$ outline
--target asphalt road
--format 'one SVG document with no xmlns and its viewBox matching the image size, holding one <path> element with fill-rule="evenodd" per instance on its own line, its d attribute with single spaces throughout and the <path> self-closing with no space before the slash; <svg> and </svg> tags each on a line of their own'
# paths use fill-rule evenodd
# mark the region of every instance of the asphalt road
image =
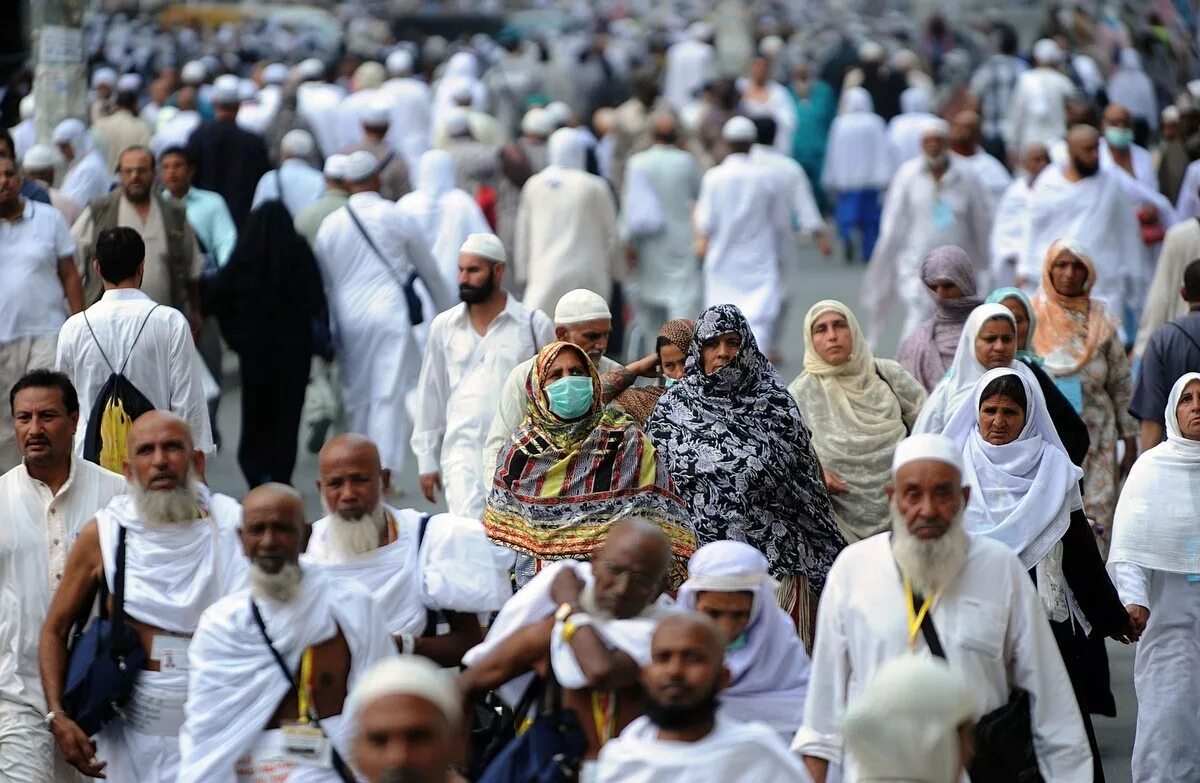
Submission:
<svg viewBox="0 0 1200 783">
<path fill-rule="evenodd" d="M 783 326 L 783 337 L 778 343 L 783 354 L 779 370 L 789 382 L 801 369 L 803 354 L 802 322 L 807 309 L 821 299 L 836 298 L 858 309 L 858 293 L 863 271 L 862 263 L 847 265 L 837 252 L 832 259 L 822 259 L 812 247 L 803 247 L 799 255 L 797 268 L 787 270 L 786 285 L 789 292 Z M 1106 777 L 1109 783 L 1126 783 L 1131 780 L 1129 761 L 1132 752 L 1136 711 L 1132 680 L 1132 650 L 1110 641 L 1109 647 L 1113 684 L 1119 712 L 1117 719 L 1096 718 L 1096 731 L 1103 755 Z M 240 397 L 237 387 L 236 362 L 227 361 L 227 393 L 221 404 L 219 426 L 226 447 L 209 462 L 208 477 L 213 487 L 236 497 L 244 493 L 247 487 L 236 464 L 236 447 L 240 418 Z M 305 496 L 310 517 L 316 520 L 321 514 L 315 486 L 316 458 L 301 448 L 293 481 Z M 424 510 L 435 510 L 420 494 L 414 460 L 411 455 L 407 467 L 401 476 L 393 476 L 393 483 L 405 494 L 395 503 Z M 902 322 L 901 313 L 894 312 L 886 335 L 880 341 L 879 356 L 890 356 L 894 352 Z"/>
</svg>

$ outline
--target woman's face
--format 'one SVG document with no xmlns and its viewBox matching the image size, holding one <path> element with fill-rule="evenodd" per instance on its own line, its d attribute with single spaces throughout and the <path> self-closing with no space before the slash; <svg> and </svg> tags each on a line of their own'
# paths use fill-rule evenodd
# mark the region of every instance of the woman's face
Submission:
<svg viewBox="0 0 1200 783">
<path fill-rule="evenodd" d="M 990 444 L 999 446 L 1006 445 L 1016 440 L 1024 427 L 1026 415 L 1022 407 L 1014 400 L 1007 395 L 997 394 L 982 401 L 979 411 L 979 427 L 981 436 Z"/>
<path fill-rule="evenodd" d="M 1175 413 L 1180 430 L 1183 437 L 1190 440 L 1200 441 L 1200 380 L 1193 380 L 1186 385 L 1177 404 Z"/>
<path fill-rule="evenodd" d="M 812 327 L 812 341 L 817 354 L 827 363 L 834 366 L 840 366 L 849 360 L 853 347 L 852 333 L 845 317 L 836 311 L 828 311 L 818 316 Z"/>
<path fill-rule="evenodd" d="M 704 374 L 710 374 L 731 363 L 736 357 L 742 345 L 742 339 L 740 334 L 736 332 L 728 332 L 710 338 L 703 343 L 701 356 Z"/>
<path fill-rule="evenodd" d="M 1052 262 L 1049 274 L 1052 285 L 1060 295 L 1068 297 L 1075 297 L 1083 295 L 1089 276 L 1089 271 L 1086 265 L 1072 252 L 1064 249 L 1059 252 Z"/>
<path fill-rule="evenodd" d="M 661 366 L 664 375 L 675 380 L 681 380 L 685 374 L 685 355 L 678 347 L 669 343 L 662 346 L 658 351 Z"/>
<path fill-rule="evenodd" d="M 1011 297 L 1004 299 L 1001 303 L 1013 314 L 1016 324 L 1016 344 L 1019 349 L 1027 346 L 1030 322 L 1028 313 L 1023 302 L 1019 299 L 1015 297 Z"/>
<path fill-rule="evenodd" d="M 1013 324 L 1005 318 L 993 318 L 985 323 L 978 333 L 975 340 L 975 353 L 977 359 L 987 370 L 1010 366 L 1015 355 L 1016 345 L 1016 334 Z"/>
<path fill-rule="evenodd" d="M 577 350 L 564 349 L 558 354 L 548 367 L 541 380 L 542 389 L 554 382 L 568 376 L 589 376 L 588 368 Z"/>
<path fill-rule="evenodd" d="M 936 280 L 926 285 L 938 299 L 951 300 L 962 298 L 964 295 L 962 290 L 955 284 L 946 280 Z"/>
</svg>

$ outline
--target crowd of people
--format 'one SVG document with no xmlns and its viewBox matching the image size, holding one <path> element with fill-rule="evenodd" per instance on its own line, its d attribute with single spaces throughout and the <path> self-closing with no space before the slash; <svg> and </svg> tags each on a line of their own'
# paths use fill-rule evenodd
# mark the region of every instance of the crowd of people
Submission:
<svg viewBox="0 0 1200 783">
<path fill-rule="evenodd" d="M 113 14 L 88 21 L 88 104 L 38 137 L 42 101 L 19 72 L 2 91 L 0 146 L 0 383 L 11 405 L 0 436 L 0 779 L 23 783 L 221 783 L 605 781 L 1104 781 L 1093 715 L 1116 715 L 1105 640 L 1135 645 L 1136 734 L 1130 767 L 1136 783 L 1200 780 L 1200 504 L 1191 488 L 1200 474 L 1200 89 L 1193 17 L 1171 4 L 1064 4 L 1028 43 L 996 12 L 972 22 L 851 14 L 809 4 L 781 13 L 723 1 L 689 11 L 574 7 L 561 37 L 509 27 L 492 36 L 398 34 L 354 3 L 339 9 L 345 37 L 338 46 L 284 18 L 201 26 Z M 862 275 L 861 302 L 819 298 L 801 317 L 803 343 L 790 345 L 784 329 L 805 247 Z M 319 512 L 292 486 L 300 448 L 317 455 Z M 209 459 L 233 449 L 249 491 L 208 481 Z M 217 427 L 223 391 L 237 387 L 242 411 L 236 446 Z M 414 475 L 432 514 L 403 505 L 402 477 Z M 803 369 L 789 384 L 776 367 L 802 350 Z"/>
</svg>

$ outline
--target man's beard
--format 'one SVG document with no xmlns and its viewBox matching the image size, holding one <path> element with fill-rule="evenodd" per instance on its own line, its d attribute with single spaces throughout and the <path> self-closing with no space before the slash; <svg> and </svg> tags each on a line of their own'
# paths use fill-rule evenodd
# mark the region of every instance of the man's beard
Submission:
<svg viewBox="0 0 1200 783">
<path fill-rule="evenodd" d="M 356 521 L 332 511 L 322 497 L 322 504 L 328 516 L 328 546 L 331 551 L 343 557 L 350 557 L 360 555 L 378 548 L 380 535 L 386 524 L 386 513 L 382 503 L 378 504 L 375 509 L 369 511 Z"/>
<path fill-rule="evenodd" d="M 403 766 L 390 769 L 384 772 L 380 778 L 380 783 L 442 783 L 439 781 L 435 781 L 431 780 L 421 771 L 408 766 Z"/>
<path fill-rule="evenodd" d="M 941 537 L 936 539 L 919 539 L 910 532 L 904 515 L 894 499 L 889 506 L 892 529 L 891 548 L 900 570 L 910 580 L 913 590 L 922 595 L 929 596 L 952 583 L 959 575 L 966 561 L 969 538 L 963 526 L 963 513 L 960 509 L 955 515 L 949 527 Z"/>
<path fill-rule="evenodd" d="M 1099 163 L 1093 164 L 1088 164 L 1077 158 L 1072 158 L 1072 165 L 1078 174 L 1084 178 L 1093 176 L 1097 174 L 1099 170 Z"/>
<path fill-rule="evenodd" d="M 460 284 L 459 291 L 461 300 L 468 304 L 478 304 L 483 302 L 490 298 L 494 292 L 496 287 L 495 281 L 493 276 L 489 275 L 488 282 L 483 286 L 473 286 L 465 284 Z"/>
<path fill-rule="evenodd" d="M 298 563 L 285 563 L 278 573 L 272 574 L 268 573 L 252 561 L 249 573 L 252 594 L 258 599 L 267 599 L 283 603 L 287 603 L 293 600 L 298 593 L 302 572 Z"/>
<path fill-rule="evenodd" d="M 140 520 L 149 525 L 158 527 L 193 521 L 200 516 L 199 505 L 197 500 L 198 490 L 197 480 L 189 473 L 181 485 L 169 490 L 155 490 L 144 487 L 136 476 L 130 487 Z"/>
<path fill-rule="evenodd" d="M 938 170 L 943 169 L 948 165 L 948 155 L 945 153 L 941 153 L 937 155 L 924 155 L 925 161 L 929 168 Z"/>
<path fill-rule="evenodd" d="M 657 728 L 670 731 L 680 731 L 698 727 L 712 721 L 719 705 L 718 689 L 715 684 L 699 703 L 688 705 L 671 705 L 660 703 L 647 693 L 645 697 L 645 714 Z"/>
</svg>

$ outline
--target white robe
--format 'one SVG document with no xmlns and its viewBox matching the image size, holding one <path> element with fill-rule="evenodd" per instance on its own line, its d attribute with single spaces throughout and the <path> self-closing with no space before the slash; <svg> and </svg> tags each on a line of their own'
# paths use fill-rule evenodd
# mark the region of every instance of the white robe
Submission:
<svg viewBox="0 0 1200 783">
<path fill-rule="evenodd" d="M 701 41 L 691 40 L 684 40 L 670 46 L 667 51 L 663 80 L 663 96 L 678 111 L 691 102 L 699 88 L 715 74 L 715 51 L 712 45 Z"/>
<path fill-rule="evenodd" d="M 1180 220 L 1196 217 L 1200 217 L 1200 161 L 1194 161 L 1188 165 L 1185 171 L 1175 205 L 1175 210 Z"/>
<path fill-rule="evenodd" d="M 1157 172 L 1151 153 L 1145 148 L 1135 144 L 1130 147 L 1134 178 L 1151 190 L 1157 191 L 1159 187 Z M 1111 151 L 1106 140 L 1101 137 L 1100 144 L 1100 164 L 1102 168 L 1114 167 L 1119 168 L 1113 159 Z"/>
<path fill-rule="evenodd" d="M 964 164 L 979 180 L 991 199 L 993 212 L 1000 199 L 1014 180 L 1002 163 L 989 153 L 980 149 L 970 156 L 964 156 L 954 152 L 950 153 L 955 160 Z"/>
<path fill-rule="evenodd" d="M 342 148 L 337 144 L 340 137 L 337 110 L 345 93 L 343 89 L 337 85 L 320 82 L 306 82 L 298 86 L 296 97 L 298 113 L 308 124 L 322 154 L 327 156 Z"/>
<path fill-rule="evenodd" d="M 718 711 L 713 729 L 708 735 L 694 742 L 667 741 L 658 739 L 660 729 L 646 716 L 639 717 L 627 726 L 618 737 L 605 744 L 598 757 L 596 783 L 660 783 L 667 780 L 682 783 L 752 781 L 756 783 L 808 783 L 811 779 L 799 760 L 790 754 L 773 730 L 759 722 L 742 723 Z"/>
<path fill-rule="evenodd" d="M 262 731 L 290 689 L 250 612 L 251 591 L 242 590 L 219 601 L 204 613 L 191 646 L 190 697 L 180 737 L 179 783 L 235 783 L 238 761 L 272 740 L 279 730 Z M 379 608 L 367 591 L 347 580 L 331 579 L 318 567 L 304 569 L 297 596 L 288 604 L 255 597 L 273 645 L 294 672 L 305 648 L 329 640 L 340 630 L 350 647 L 351 659 L 347 688 L 348 692 L 373 664 L 397 653 L 395 645 L 386 630 Z M 307 767 L 289 773 L 288 783 L 335 783 L 341 779 L 330 769 Z M 344 759 L 348 759 L 348 725 L 333 717 L 320 721 Z"/>
<path fill-rule="evenodd" d="M 825 189 L 837 192 L 865 190 L 882 190 L 887 187 L 898 164 L 891 151 L 887 137 L 887 129 L 882 118 L 875 114 L 869 94 L 862 88 L 851 88 L 842 96 L 839 116 L 835 117 L 830 127 L 824 165 L 822 169 L 822 184 Z"/>
<path fill-rule="evenodd" d="M 1168 229 L 1146 298 L 1134 350 L 1135 356 L 1140 356 L 1156 330 L 1188 312 L 1188 304 L 1180 295 L 1184 272 L 1190 263 L 1200 257 L 1200 219 L 1188 218 Z"/>
<path fill-rule="evenodd" d="M 960 671 L 976 690 L 982 716 L 1006 704 L 1013 686 L 1030 691 L 1034 745 L 1043 777 L 1056 783 L 1091 783 L 1092 760 L 1073 689 L 1035 587 L 1017 557 L 1003 543 L 971 535 L 965 566 L 949 593 L 940 593 L 930 612 L 950 665 Z M 844 783 L 857 783 L 860 779 L 854 758 L 845 752 L 839 726 L 848 704 L 859 698 L 875 671 L 888 660 L 909 654 L 906 599 L 903 583 L 891 551 L 889 534 L 883 533 L 848 546 L 836 559 L 821 597 L 808 698 L 803 724 L 793 743 L 791 750 L 842 765 Z M 918 632 L 916 654 L 930 654 Z"/>
<path fill-rule="evenodd" d="M 1029 198 L 1031 190 L 1025 174 L 1012 181 L 997 203 L 990 236 L 991 284 L 993 288 L 1015 286 L 1017 265 L 1024 250 L 1025 230 Z"/>
<path fill-rule="evenodd" d="M 323 277 L 343 379 L 344 403 L 348 430 L 367 435 L 380 449 L 383 466 L 395 472 L 402 470 L 408 447 L 408 417 L 405 398 L 417 376 L 419 356 L 401 283 L 414 270 L 440 310 L 449 307 L 453 301 L 413 221 L 373 191 L 353 194 L 348 201 L 376 246 L 387 258 L 393 272 L 387 270 L 343 207 L 323 219 L 313 248 Z"/>
<path fill-rule="evenodd" d="M 379 89 L 369 88 L 357 90 L 343 97 L 333 114 L 332 124 L 336 146 L 334 149 L 339 150 L 358 144 L 363 139 L 363 129 L 361 119 L 362 113 L 380 97 Z"/>
<path fill-rule="evenodd" d="M 260 90 L 256 101 L 243 103 L 239 108 L 236 120 L 239 126 L 246 130 L 262 135 L 275 118 L 282 103 L 282 87 L 278 85 L 266 85 Z"/>
<path fill-rule="evenodd" d="M 781 192 L 785 198 L 789 199 L 791 208 L 791 225 L 794 230 L 807 234 L 819 232 L 824 228 L 824 222 L 813 195 L 810 182 L 803 168 L 791 157 L 765 145 L 755 144 L 749 154 L 751 162 L 758 164 L 769 170 L 778 181 Z"/>
<path fill-rule="evenodd" d="M 384 82 L 379 91 L 392 103 L 391 118 L 386 138 L 389 148 L 397 150 L 403 155 L 409 171 L 415 171 L 420 157 L 430 146 L 431 109 L 432 95 L 428 86 L 415 78 L 397 78 Z"/>
<path fill-rule="evenodd" d="M 108 193 L 115 176 L 107 167 L 104 156 L 97 150 L 91 149 L 75 160 L 66 173 L 59 189 L 79 206 L 87 205 L 94 199 L 100 198 Z"/>
<path fill-rule="evenodd" d="M 1065 100 L 1076 90 L 1074 83 L 1059 71 L 1043 67 L 1037 67 L 1021 73 L 1013 90 L 1006 122 L 1005 139 L 1006 147 L 1011 150 L 1020 150 L 1032 142 L 1042 142 L 1047 144 L 1063 136 L 1066 130 Z"/>
<path fill-rule="evenodd" d="M 296 216 L 306 207 L 316 201 L 325 193 L 326 185 L 323 174 L 303 160 L 290 158 L 283 161 L 277 169 L 269 171 L 262 175 L 256 187 L 251 207 L 256 208 L 267 200 L 280 200 L 291 215 Z"/>
<path fill-rule="evenodd" d="M 922 154 L 921 143 L 921 134 L 931 121 L 938 119 L 936 115 L 925 111 L 898 114 L 888 122 L 887 133 L 893 164 L 898 166 Z"/>
</svg>

